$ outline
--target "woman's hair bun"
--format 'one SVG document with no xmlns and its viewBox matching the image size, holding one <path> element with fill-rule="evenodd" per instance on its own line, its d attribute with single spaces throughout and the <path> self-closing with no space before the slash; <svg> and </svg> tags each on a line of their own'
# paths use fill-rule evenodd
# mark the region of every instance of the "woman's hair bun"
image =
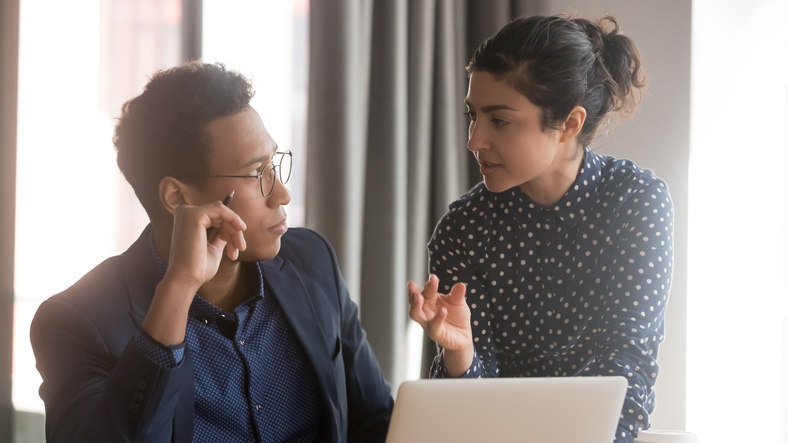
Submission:
<svg viewBox="0 0 788 443">
<path fill-rule="evenodd" d="M 611 106 L 608 112 L 613 111 L 632 112 L 638 105 L 642 97 L 642 91 L 646 83 L 639 50 L 631 38 L 621 33 L 617 20 L 611 16 L 606 16 L 595 23 L 584 19 L 575 20 L 585 31 L 591 43 L 595 55 L 599 63 L 600 69 L 592 71 L 589 79 L 589 83 L 603 82 L 612 100 Z"/>
</svg>

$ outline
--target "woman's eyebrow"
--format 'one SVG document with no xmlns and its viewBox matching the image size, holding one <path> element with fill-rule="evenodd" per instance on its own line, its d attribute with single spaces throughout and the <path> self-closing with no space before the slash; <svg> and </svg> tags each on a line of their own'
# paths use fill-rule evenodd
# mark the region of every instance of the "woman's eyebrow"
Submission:
<svg viewBox="0 0 788 443">
<path fill-rule="evenodd" d="M 483 113 L 489 113 L 498 110 L 503 110 L 518 111 L 518 110 L 509 106 L 501 104 L 497 105 L 494 105 L 484 106 L 480 108 Z"/>
<path fill-rule="evenodd" d="M 513 108 L 507 105 L 501 104 L 492 105 L 484 106 L 480 108 L 481 112 L 485 113 L 489 113 L 498 110 L 505 110 L 518 111 L 518 109 Z M 464 101 L 466 107 L 473 108 L 472 104 L 466 99 Z"/>
</svg>

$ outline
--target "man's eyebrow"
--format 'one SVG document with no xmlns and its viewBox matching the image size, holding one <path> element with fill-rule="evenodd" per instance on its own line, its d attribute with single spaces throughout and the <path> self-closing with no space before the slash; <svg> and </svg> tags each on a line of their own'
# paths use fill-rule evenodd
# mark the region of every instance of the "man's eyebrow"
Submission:
<svg viewBox="0 0 788 443">
<path fill-rule="evenodd" d="M 246 168 L 255 164 L 260 163 L 265 163 L 266 161 L 270 161 L 271 157 L 271 155 L 262 155 L 264 156 L 259 156 L 252 159 L 244 165 L 243 164 L 242 168 Z M 274 154 L 278 149 L 278 145 L 274 145 Z"/>
<path fill-rule="evenodd" d="M 269 156 L 260 156 L 252 159 L 250 161 L 243 165 L 241 169 L 246 168 L 255 164 L 260 163 L 269 158 Z"/>
</svg>

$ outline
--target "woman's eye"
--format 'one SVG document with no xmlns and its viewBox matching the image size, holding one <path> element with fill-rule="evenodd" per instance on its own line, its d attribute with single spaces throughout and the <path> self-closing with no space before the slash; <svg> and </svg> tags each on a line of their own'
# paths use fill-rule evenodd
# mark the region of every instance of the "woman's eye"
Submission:
<svg viewBox="0 0 788 443">
<path fill-rule="evenodd" d="M 507 125 L 509 122 L 507 121 L 495 118 L 492 118 L 491 120 L 494 125 L 500 127 Z"/>
</svg>

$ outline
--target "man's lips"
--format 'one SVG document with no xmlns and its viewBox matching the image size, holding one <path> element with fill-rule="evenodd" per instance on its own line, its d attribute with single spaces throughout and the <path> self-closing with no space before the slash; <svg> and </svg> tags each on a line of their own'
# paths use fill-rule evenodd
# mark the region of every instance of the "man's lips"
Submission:
<svg viewBox="0 0 788 443">
<path fill-rule="evenodd" d="M 286 218 L 285 218 L 278 223 L 268 228 L 269 231 L 285 231 L 287 228 Z"/>
</svg>

